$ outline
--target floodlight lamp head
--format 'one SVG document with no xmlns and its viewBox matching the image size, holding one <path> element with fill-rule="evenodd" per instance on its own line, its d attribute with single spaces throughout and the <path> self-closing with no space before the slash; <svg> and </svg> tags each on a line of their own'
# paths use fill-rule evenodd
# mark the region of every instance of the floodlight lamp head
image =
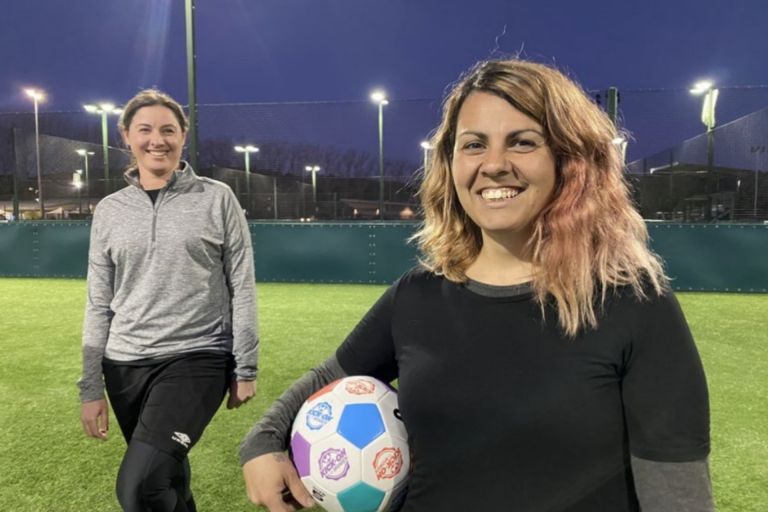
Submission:
<svg viewBox="0 0 768 512">
<path fill-rule="evenodd" d="M 36 101 L 41 101 L 44 99 L 44 95 L 43 91 L 38 90 L 30 88 L 24 90 L 25 94 L 29 97 Z"/>
<path fill-rule="evenodd" d="M 387 99 L 386 94 L 383 90 L 376 90 L 371 93 L 370 97 L 373 102 L 381 105 L 385 105 L 389 103 Z"/>
<path fill-rule="evenodd" d="M 692 89 L 690 89 L 690 93 L 696 95 L 702 94 L 707 92 L 713 88 L 713 82 L 709 80 L 703 80 L 695 83 Z"/>
</svg>

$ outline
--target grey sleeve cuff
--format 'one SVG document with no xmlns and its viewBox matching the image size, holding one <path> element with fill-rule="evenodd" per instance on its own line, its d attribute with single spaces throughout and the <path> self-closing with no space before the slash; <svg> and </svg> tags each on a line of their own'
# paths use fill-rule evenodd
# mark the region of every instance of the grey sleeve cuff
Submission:
<svg viewBox="0 0 768 512">
<path fill-rule="evenodd" d="M 334 355 L 318 366 L 312 369 L 289 387 L 272 405 L 246 436 L 241 443 L 239 454 L 241 465 L 258 456 L 272 452 L 281 452 L 287 449 L 293 421 L 304 401 L 315 392 L 331 382 L 347 376 Z"/>
<path fill-rule="evenodd" d="M 82 354 L 83 362 L 83 372 L 81 377 L 77 384 L 80 391 L 79 395 L 81 402 L 95 401 L 104 398 L 104 391 L 103 372 L 101 367 L 104 353 L 102 347 L 95 347 L 84 345 Z"/>
<path fill-rule="evenodd" d="M 666 462 L 652 461 L 632 456 L 631 463 L 636 491 L 642 512 L 715 512 L 707 459 L 690 462 Z"/>
</svg>

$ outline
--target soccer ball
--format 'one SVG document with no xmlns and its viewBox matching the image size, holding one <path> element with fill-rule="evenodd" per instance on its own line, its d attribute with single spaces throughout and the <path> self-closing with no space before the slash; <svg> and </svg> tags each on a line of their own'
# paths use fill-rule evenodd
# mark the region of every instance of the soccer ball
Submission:
<svg viewBox="0 0 768 512">
<path fill-rule="evenodd" d="M 378 512 L 388 510 L 404 493 L 410 462 L 406 431 L 399 414 L 396 391 L 383 383 L 369 376 L 350 376 L 331 383 L 307 399 L 294 420 L 291 438 L 291 451 L 294 464 L 302 481 L 317 503 L 330 512 Z"/>
</svg>

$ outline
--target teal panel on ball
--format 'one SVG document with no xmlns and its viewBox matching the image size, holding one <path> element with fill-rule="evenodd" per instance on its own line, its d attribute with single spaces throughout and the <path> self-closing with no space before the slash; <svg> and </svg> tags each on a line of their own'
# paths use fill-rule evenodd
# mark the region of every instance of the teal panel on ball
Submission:
<svg viewBox="0 0 768 512">
<path fill-rule="evenodd" d="M 385 493 L 373 487 L 362 482 L 360 482 L 339 493 L 337 497 L 345 512 L 376 512 L 385 497 Z"/>
</svg>

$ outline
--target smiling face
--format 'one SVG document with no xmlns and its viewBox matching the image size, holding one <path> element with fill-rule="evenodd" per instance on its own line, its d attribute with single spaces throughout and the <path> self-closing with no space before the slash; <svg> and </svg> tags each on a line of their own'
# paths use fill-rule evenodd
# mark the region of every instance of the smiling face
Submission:
<svg viewBox="0 0 768 512">
<path fill-rule="evenodd" d="M 547 145 L 544 130 L 540 124 L 518 110 L 505 100 L 493 94 L 475 91 L 466 98 L 458 114 L 451 169 L 454 186 L 460 203 L 473 222 L 480 228 L 484 239 L 489 235 L 500 236 L 528 237 L 532 231 L 533 223 L 550 199 L 556 183 L 555 158 Z"/>
<path fill-rule="evenodd" d="M 159 105 L 141 107 L 135 113 L 127 129 L 123 131 L 123 137 L 125 142 L 129 147 L 136 161 L 141 174 L 150 173 L 154 176 L 160 178 L 166 177 L 180 167 L 180 160 L 186 134 L 182 129 L 175 115 L 169 108 Z"/>
</svg>

